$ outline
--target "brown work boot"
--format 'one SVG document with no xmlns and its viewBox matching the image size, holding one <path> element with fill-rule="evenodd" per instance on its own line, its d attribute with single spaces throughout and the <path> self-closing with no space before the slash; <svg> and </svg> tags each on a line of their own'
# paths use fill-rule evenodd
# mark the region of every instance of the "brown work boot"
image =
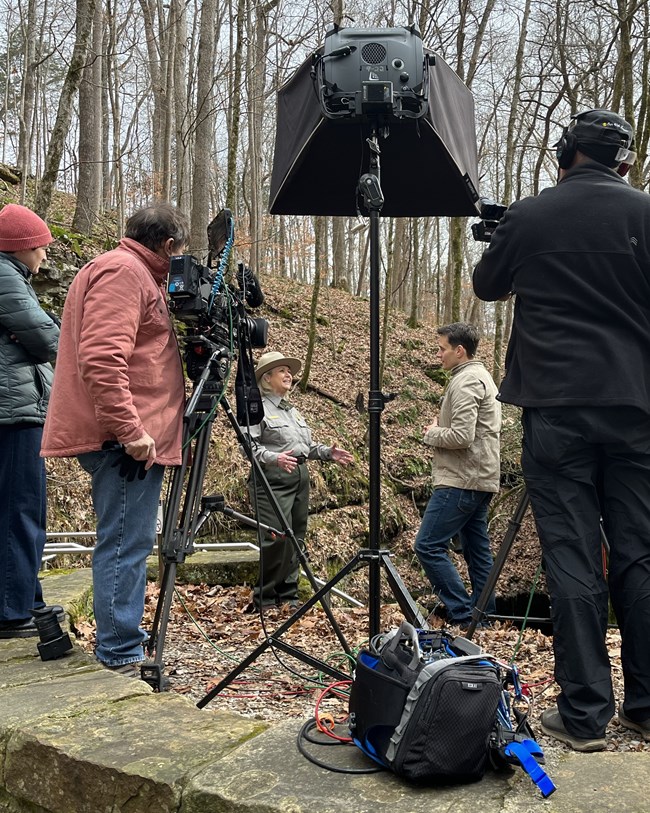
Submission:
<svg viewBox="0 0 650 813">
<path fill-rule="evenodd" d="M 618 711 L 618 721 L 620 725 L 628 729 L 630 729 L 640 733 L 645 741 L 650 741 L 650 719 L 639 722 L 634 721 L 625 716 L 623 709 L 623 705 L 621 704 Z"/>
<path fill-rule="evenodd" d="M 544 733 L 562 742 L 577 751 L 584 752 L 602 751 L 606 748 L 607 743 L 605 738 L 580 738 L 571 734 L 567 731 L 557 707 L 552 707 L 543 712 L 540 719 L 540 727 Z"/>
</svg>

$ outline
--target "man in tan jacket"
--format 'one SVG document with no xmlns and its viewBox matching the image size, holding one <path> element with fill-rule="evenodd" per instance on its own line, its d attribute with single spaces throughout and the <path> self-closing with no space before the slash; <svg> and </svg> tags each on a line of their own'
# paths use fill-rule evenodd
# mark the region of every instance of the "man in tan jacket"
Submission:
<svg viewBox="0 0 650 813">
<path fill-rule="evenodd" d="M 435 592 L 446 607 L 448 623 L 466 628 L 471 620 L 472 610 L 487 580 L 493 562 L 487 530 L 487 512 L 492 495 L 499 490 L 500 463 L 499 440 L 501 424 L 501 406 L 496 400 L 497 389 L 492 378 L 482 363 L 474 360 L 479 339 L 476 327 L 463 323 L 454 323 L 438 329 L 439 345 L 437 356 L 443 368 L 452 374 L 442 402 L 439 416 L 425 430 L 423 441 L 435 449 L 433 468 L 433 492 L 426 509 L 415 543 L 415 551 Z M 472 592 L 469 594 L 448 554 L 450 539 L 457 533 L 460 539 L 463 555 L 467 563 Z M 488 614 L 495 611 L 493 597 L 485 610 Z"/>
</svg>

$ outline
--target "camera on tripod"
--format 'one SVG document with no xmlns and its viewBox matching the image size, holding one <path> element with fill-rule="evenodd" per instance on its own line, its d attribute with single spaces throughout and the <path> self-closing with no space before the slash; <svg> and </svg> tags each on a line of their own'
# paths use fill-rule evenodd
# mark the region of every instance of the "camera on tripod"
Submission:
<svg viewBox="0 0 650 813">
<path fill-rule="evenodd" d="M 474 241 L 486 242 L 490 242 L 493 233 L 501 219 L 509 207 L 488 198 L 480 198 L 480 216 L 481 220 L 471 226 Z"/>
<path fill-rule="evenodd" d="M 225 282 L 229 254 L 234 240 L 234 230 L 232 216 L 229 210 L 223 209 L 207 227 L 210 250 L 206 266 L 202 265 L 190 254 L 171 257 L 168 284 L 171 313 L 189 327 L 185 335 L 185 359 L 187 375 L 193 383 L 203 375 L 206 365 L 210 364 L 209 379 L 224 380 L 239 348 L 244 347 L 262 348 L 267 345 L 268 323 L 266 319 L 250 317 L 245 306 L 255 308 L 263 304 L 264 298 L 258 278 L 248 267 L 240 262 L 236 274 L 237 286 Z"/>
</svg>

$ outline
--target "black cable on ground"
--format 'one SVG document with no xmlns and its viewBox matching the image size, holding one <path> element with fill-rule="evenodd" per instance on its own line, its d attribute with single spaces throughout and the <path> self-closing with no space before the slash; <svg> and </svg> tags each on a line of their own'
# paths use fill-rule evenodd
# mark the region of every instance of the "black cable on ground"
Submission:
<svg viewBox="0 0 650 813">
<path fill-rule="evenodd" d="M 335 772 L 347 774 L 370 774 L 380 772 L 384 770 L 380 765 L 363 769 L 345 768 L 328 764 L 320 760 L 308 751 L 304 745 L 304 740 L 320 745 L 343 745 L 347 744 L 333 740 L 329 741 L 325 740 L 317 742 L 314 738 L 310 736 L 312 729 L 317 728 L 317 723 L 316 718 L 312 717 L 307 720 L 301 728 L 297 738 L 297 746 L 299 751 L 306 759 L 319 767 Z"/>
</svg>

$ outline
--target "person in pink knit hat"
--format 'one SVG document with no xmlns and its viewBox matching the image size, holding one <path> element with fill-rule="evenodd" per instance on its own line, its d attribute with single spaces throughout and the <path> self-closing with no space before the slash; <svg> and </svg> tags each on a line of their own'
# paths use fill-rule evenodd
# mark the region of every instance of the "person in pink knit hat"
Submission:
<svg viewBox="0 0 650 813">
<path fill-rule="evenodd" d="M 32 610 L 45 608 L 38 576 L 46 535 L 46 478 L 44 462 L 39 455 L 43 428 L 53 376 L 51 363 L 56 357 L 59 335 L 59 325 L 40 305 L 31 284 L 31 277 L 38 272 L 47 255 L 46 249 L 53 239 L 47 224 L 27 207 L 8 203 L 0 212 L 0 382 L 0 542 L 0 639 L 33 637 L 39 634 L 32 617 Z M 63 609 L 57 606 L 52 608 L 58 615 Z"/>
</svg>

